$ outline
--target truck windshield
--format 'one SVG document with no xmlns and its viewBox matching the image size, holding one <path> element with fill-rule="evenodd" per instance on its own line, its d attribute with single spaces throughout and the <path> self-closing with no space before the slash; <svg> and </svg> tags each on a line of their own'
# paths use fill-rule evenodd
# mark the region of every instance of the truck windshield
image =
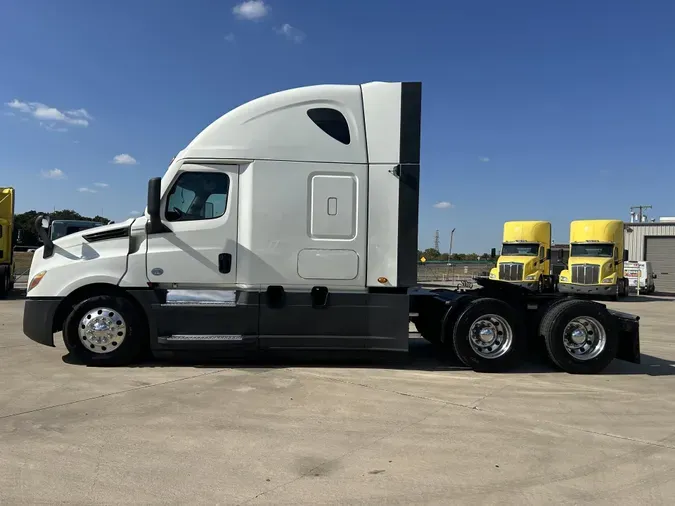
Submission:
<svg viewBox="0 0 675 506">
<path fill-rule="evenodd" d="M 609 258 L 613 257 L 614 245 L 612 244 L 600 244 L 595 243 L 591 244 L 573 244 L 571 247 L 570 257 L 604 257 Z"/>
<path fill-rule="evenodd" d="M 538 256 L 539 246 L 537 243 L 521 243 L 517 244 L 510 243 L 506 244 L 503 244 L 501 254 L 505 256 Z"/>
</svg>

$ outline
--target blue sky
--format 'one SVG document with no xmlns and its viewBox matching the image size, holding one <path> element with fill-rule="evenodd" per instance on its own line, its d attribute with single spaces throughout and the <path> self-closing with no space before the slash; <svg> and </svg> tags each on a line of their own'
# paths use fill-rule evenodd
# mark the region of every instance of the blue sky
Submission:
<svg viewBox="0 0 675 506">
<path fill-rule="evenodd" d="M 144 208 L 147 178 L 162 174 L 173 156 L 214 119 L 242 102 L 279 89 L 318 83 L 360 83 L 375 80 L 421 80 L 423 84 L 423 118 L 420 246 L 429 247 L 438 228 L 444 245 L 452 227 L 456 227 L 454 251 L 486 251 L 500 243 L 503 221 L 513 219 L 549 219 L 557 242 L 567 241 L 570 220 L 603 217 L 627 219 L 629 205 L 651 204 L 654 217 L 675 215 L 675 3 L 671 0 L 565 0 L 483 0 L 407 2 L 399 0 L 337 1 L 264 0 L 237 7 L 242 2 L 217 0 L 0 0 L 0 104 L 0 184 L 17 187 L 17 210 L 67 208 L 120 220 Z"/>
</svg>

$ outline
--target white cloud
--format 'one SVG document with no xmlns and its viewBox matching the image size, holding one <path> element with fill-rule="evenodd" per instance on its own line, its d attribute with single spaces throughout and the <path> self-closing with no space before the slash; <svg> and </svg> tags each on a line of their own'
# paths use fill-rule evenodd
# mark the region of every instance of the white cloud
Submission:
<svg viewBox="0 0 675 506">
<path fill-rule="evenodd" d="M 66 128 L 61 126 L 57 126 L 57 124 L 53 123 L 49 123 L 49 124 L 41 122 L 40 121 L 40 126 L 41 126 L 50 131 L 59 132 L 66 132 L 69 130 Z"/>
<path fill-rule="evenodd" d="M 45 171 L 41 171 L 41 174 L 43 178 L 50 179 L 65 179 L 66 175 L 63 171 L 57 168 L 56 168 Z"/>
<path fill-rule="evenodd" d="M 133 216 L 136 216 L 142 214 L 139 211 L 133 210 L 128 213 Z"/>
<path fill-rule="evenodd" d="M 300 30 L 285 22 L 280 28 L 274 30 L 279 34 L 284 36 L 290 40 L 296 43 L 301 43 L 305 38 L 305 34 Z"/>
<path fill-rule="evenodd" d="M 41 125 L 49 130 L 58 131 L 65 131 L 60 127 L 55 126 L 57 121 L 69 125 L 86 127 L 89 125 L 89 121 L 93 119 L 91 115 L 83 108 L 63 112 L 58 109 L 39 102 L 23 102 L 13 98 L 12 102 L 7 102 L 5 105 L 16 111 L 33 117 L 41 121 Z M 42 121 L 50 123 L 42 123 Z"/>
<path fill-rule="evenodd" d="M 66 115 L 67 114 L 72 117 L 79 118 L 83 118 L 88 120 L 92 120 L 93 119 L 86 109 L 80 108 L 81 109 L 67 111 Z"/>
<path fill-rule="evenodd" d="M 14 99 L 10 102 L 6 103 L 6 105 L 21 112 L 25 113 L 29 113 L 31 112 L 31 108 L 27 104 L 16 99 Z"/>
<path fill-rule="evenodd" d="M 479 161 L 482 162 L 486 163 L 490 161 L 490 158 L 486 157 L 479 157 Z"/>
<path fill-rule="evenodd" d="M 81 187 L 77 189 L 78 192 L 85 193 L 97 193 L 97 191 L 86 187 Z"/>
<path fill-rule="evenodd" d="M 109 184 L 101 182 L 98 182 L 94 183 L 94 186 L 101 188 L 108 188 L 109 186 Z"/>
<path fill-rule="evenodd" d="M 233 7 L 233 14 L 238 18 L 246 20 L 258 20 L 264 18 L 269 12 L 269 6 L 262 0 L 247 0 Z"/>
<path fill-rule="evenodd" d="M 235 40 L 235 36 L 233 33 L 229 33 L 225 35 L 224 38 L 227 42 L 234 42 Z"/>
<path fill-rule="evenodd" d="M 128 154 L 120 154 L 118 155 L 117 155 L 113 158 L 112 163 L 116 164 L 129 165 L 134 165 L 138 163 L 136 159 L 132 156 Z"/>
<path fill-rule="evenodd" d="M 443 209 L 454 208 L 453 204 L 447 201 L 439 201 L 433 205 L 433 207 L 439 209 Z"/>
</svg>

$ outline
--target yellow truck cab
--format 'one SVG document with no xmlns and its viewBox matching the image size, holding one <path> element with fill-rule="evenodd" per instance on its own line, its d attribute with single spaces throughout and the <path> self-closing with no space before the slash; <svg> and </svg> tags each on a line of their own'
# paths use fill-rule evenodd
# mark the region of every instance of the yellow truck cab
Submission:
<svg viewBox="0 0 675 506">
<path fill-rule="evenodd" d="M 489 275 L 489 279 L 506 281 L 538 292 L 553 291 L 557 280 L 551 273 L 551 223 L 547 221 L 509 221 L 504 224 L 502 249 L 496 267 L 492 269 Z"/>
<path fill-rule="evenodd" d="M 13 289 L 14 281 L 14 256 L 13 247 L 14 225 L 14 189 L 10 187 L 0 188 L 0 297 L 4 297 L 9 292 Z"/>
<path fill-rule="evenodd" d="M 578 220 L 572 222 L 570 228 L 570 251 L 567 269 L 563 270 L 559 277 L 558 289 L 561 293 L 609 296 L 616 300 L 628 293 L 628 281 L 624 274 L 624 263 L 628 257 L 628 252 L 624 248 L 624 223 L 620 220 Z"/>
</svg>

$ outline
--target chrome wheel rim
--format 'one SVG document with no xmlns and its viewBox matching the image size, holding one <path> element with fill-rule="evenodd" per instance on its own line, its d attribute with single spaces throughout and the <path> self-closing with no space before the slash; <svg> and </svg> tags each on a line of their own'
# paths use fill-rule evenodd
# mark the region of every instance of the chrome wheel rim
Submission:
<svg viewBox="0 0 675 506">
<path fill-rule="evenodd" d="M 576 359 L 584 361 L 594 359 L 604 351 L 607 340 L 607 334 L 602 324 L 594 318 L 586 316 L 574 318 L 567 324 L 563 332 L 563 343 L 568 354 Z"/>
<path fill-rule="evenodd" d="M 105 307 L 99 307 L 89 311 L 80 319 L 78 330 L 78 334 L 81 344 L 91 352 L 100 354 L 109 353 L 119 348 L 123 342 L 127 334 L 127 328 L 126 323 L 122 315 L 116 310 Z"/>
<path fill-rule="evenodd" d="M 489 359 L 493 359 L 501 357 L 509 351 L 513 342 L 513 331 L 509 323 L 502 316 L 494 314 L 486 314 L 476 319 L 471 326 L 469 330 L 469 340 L 472 350 L 481 357 Z"/>
</svg>

